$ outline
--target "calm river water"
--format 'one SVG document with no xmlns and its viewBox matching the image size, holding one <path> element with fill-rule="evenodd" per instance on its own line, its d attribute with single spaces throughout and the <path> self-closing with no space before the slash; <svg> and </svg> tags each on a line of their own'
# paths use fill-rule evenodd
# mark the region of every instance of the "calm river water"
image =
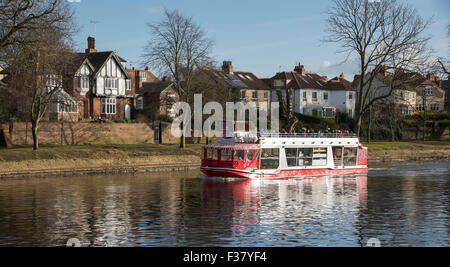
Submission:
<svg viewBox="0 0 450 267">
<path fill-rule="evenodd" d="M 366 246 L 368 240 L 376 237 L 383 246 L 450 246 L 450 162 L 437 162 L 433 163 L 395 165 L 371 167 L 368 176 L 332 177 L 261 181 L 213 180 L 205 178 L 198 172 L 104 176 L 62 177 L 0 180 L 0 246 L 64 246 L 69 238 L 77 238 L 83 246 Z"/>
</svg>

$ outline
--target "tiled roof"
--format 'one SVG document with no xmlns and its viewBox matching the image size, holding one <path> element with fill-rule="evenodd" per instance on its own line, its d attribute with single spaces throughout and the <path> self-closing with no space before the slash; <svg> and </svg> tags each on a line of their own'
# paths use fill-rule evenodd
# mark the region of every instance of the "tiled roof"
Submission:
<svg viewBox="0 0 450 267">
<path fill-rule="evenodd" d="M 222 70 L 204 70 L 212 78 L 220 83 L 224 86 L 230 88 L 248 89 L 261 90 L 270 90 L 270 87 L 251 72 L 236 71 L 232 73 L 227 73 Z"/>
<path fill-rule="evenodd" d="M 346 91 L 356 91 L 356 88 L 352 86 L 352 83 L 345 79 L 340 77 L 335 77 L 327 82 L 325 86 L 327 90 Z"/>
<path fill-rule="evenodd" d="M 142 95 L 148 93 L 159 93 L 166 89 L 173 84 L 171 81 L 162 81 L 160 82 L 145 82 L 141 85 L 143 86 L 135 93 Z"/>
<path fill-rule="evenodd" d="M 308 89 L 331 90 L 344 90 L 355 91 L 355 89 L 349 81 L 341 77 L 336 77 L 329 81 L 328 82 L 325 76 L 321 76 L 315 73 L 305 73 L 302 75 L 296 71 L 289 72 L 279 72 L 271 79 L 276 80 L 289 80 L 291 81 L 287 84 L 287 88 L 298 89 Z"/>
</svg>

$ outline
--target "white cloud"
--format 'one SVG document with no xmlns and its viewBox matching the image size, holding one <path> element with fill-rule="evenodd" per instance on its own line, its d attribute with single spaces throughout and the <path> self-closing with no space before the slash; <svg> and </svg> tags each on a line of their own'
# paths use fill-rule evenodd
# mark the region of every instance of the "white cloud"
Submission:
<svg viewBox="0 0 450 267">
<path fill-rule="evenodd" d="M 322 66 L 325 68 L 329 68 L 327 67 L 331 66 L 331 62 L 329 61 L 324 61 L 322 64 Z"/>
<path fill-rule="evenodd" d="M 77 2 L 76 3 L 82 2 L 81 1 L 81 0 L 66 0 L 71 3 Z"/>
</svg>

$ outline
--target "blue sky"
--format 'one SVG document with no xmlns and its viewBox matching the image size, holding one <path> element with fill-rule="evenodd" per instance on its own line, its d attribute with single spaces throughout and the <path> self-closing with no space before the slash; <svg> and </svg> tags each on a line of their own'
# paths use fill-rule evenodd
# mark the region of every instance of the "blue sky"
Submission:
<svg viewBox="0 0 450 267">
<path fill-rule="evenodd" d="M 306 66 L 307 71 L 316 72 L 331 78 L 343 72 L 348 80 L 352 80 L 357 68 L 352 61 L 342 64 L 345 55 L 336 53 L 338 48 L 336 44 L 325 43 L 321 41 L 325 36 L 325 13 L 331 2 L 327 0 L 174 0 L 157 1 L 146 0 L 69 0 L 75 9 L 78 23 L 82 27 L 76 38 L 78 50 L 83 51 L 87 47 L 87 36 L 94 36 L 94 25 L 90 21 L 99 21 L 96 25 L 96 48 L 100 51 L 113 50 L 128 61 L 127 67 L 140 67 L 141 57 L 145 45 L 150 35 L 147 23 L 158 22 L 162 17 L 163 9 L 178 9 L 181 13 L 193 17 L 195 22 L 203 26 L 207 33 L 215 42 L 213 55 L 219 63 L 225 60 L 232 60 L 235 70 L 251 71 L 261 78 L 272 77 L 276 72 L 292 70 L 295 64 L 299 62 Z M 450 58 L 449 41 L 447 26 L 450 22 L 450 0 L 409 0 L 410 5 L 418 9 L 420 15 L 425 18 L 434 17 L 434 22 L 427 33 L 433 36 L 430 44 L 436 51 L 436 55 Z"/>
</svg>

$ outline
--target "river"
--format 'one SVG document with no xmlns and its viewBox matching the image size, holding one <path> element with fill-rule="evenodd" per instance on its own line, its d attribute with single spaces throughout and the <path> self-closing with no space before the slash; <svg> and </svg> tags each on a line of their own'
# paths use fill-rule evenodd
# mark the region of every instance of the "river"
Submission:
<svg viewBox="0 0 450 267">
<path fill-rule="evenodd" d="M 0 180 L 0 246 L 65 246 L 69 239 L 76 238 L 84 246 L 316 246 L 366 246 L 368 241 L 376 238 L 381 246 L 450 246 L 450 162 L 430 162 L 376 166 L 371 167 L 367 176 L 329 177 L 277 180 L 252 181 L 240 180 L 214 180 L 204 177 L 198 172 L 155 173 L 151 174 L 13 179 Z"/>
</svg>

